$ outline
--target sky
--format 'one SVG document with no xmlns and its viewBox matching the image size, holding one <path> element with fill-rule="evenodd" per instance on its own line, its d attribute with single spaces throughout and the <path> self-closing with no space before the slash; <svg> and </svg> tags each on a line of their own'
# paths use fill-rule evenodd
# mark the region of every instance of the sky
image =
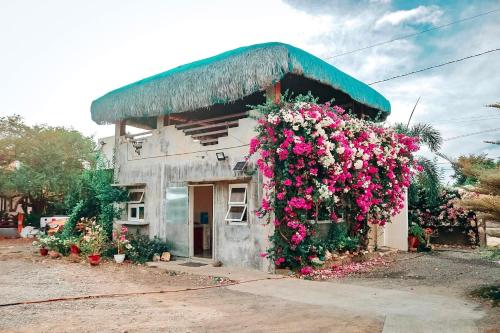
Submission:
<svg viewBox="0 0 500 333">
<path fill-rule="evenodd" d="M 338 0 L 173 1 L 163 0 L 132 1 L 128 0 L 31 0 L 0 0 L 0 76 L 0 116 L 19 114 L 30 124 L 45 123 L 49 125 L 70 127 L 97 138 L 114 135 L 113 126 L 96 125 L 90 118 L 90 105 L 93 100 L 114 89 L 179 65 L 214 55 L 241 46 L 273 41 L 288 43 L 308 51 L 358 79 L 368 83 L 500 47 L 500 11 L 451 26 L 361 51 L 337 57 L 331 56 L 500 8 L 499 1 L 411 1 L 369 0 L 352 1 Z M 407 122 L 416 100 L 421 97 L 411 123 L 428 122 L 441 130 L 444 139 L 483 130 L 500 128 L 500 111 L 484 106 L 500 100 L 500 51 L 410 76 L 377 84 L 372 86 L 390 100 L 393 111 L 387 122 Z M 500 139 L 500 131 L 445 141 L 442 152 L 452 157 L 472 153 L 487 153 L 489 157 L 500 158 L 500 146 L 483 143 Z M 450 166 L 440 159 L 441 166 L 449 173 Z"/>
</svg>

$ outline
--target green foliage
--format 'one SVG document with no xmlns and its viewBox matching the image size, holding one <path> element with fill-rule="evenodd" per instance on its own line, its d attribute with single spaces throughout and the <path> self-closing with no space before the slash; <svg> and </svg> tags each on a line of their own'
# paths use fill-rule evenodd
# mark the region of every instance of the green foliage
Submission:
<svg viewBox="0 0 500 333">
<path fill-rule="evenodd" d="M 115 207 L 114 203 L 126 200 L 126 190 L 111 186 L 113 182 L 113 171 L 108 169 L 102 169 L 99 165 L 90 170 L 85 170 L 80 176 L 66 202 L 67 207 L 72 207 L 69 211 L 70 217 L 64 232 L 70 234 L 74 232 L 74 228 L 79 219 L 83 217 L 88 218 L 97 217 L 97 223 L 102 226 L 108 238 L 110 238 L 113 230 L 113 219 L 119 216 L 120 210 Z"/>
<path fill-rule="evenodd" d="M 26 216 L 24 223 L 25 226 L 31 226 L 36 228 L 40 228 L 40 220 L 42 216 L 42 214 L 36 213 L 31 213 Z"/>
<path fill-rule="evenodd" d="M 131 234 L 129 239 L 132 249 L 126 253 L 128 257 L 132 262 L 138 263 L 142 263 L 153 260 L 152 259 L 155 254 L 161 255 L 164 251 L 165 252 L 169 251 L 169 245 L 158 237 L 156 236 L 152 239 L 145 235 L 141 235 L 137 233 L 138 234 Z"/>
<path fill-rule="evenodd" d="M 493 306 L 496 307 L 500 302 L 500 285 L 497 284 L 495 285 L 484 286 L 477 289 L 472 292 L 471 295 L 485 299 L 489 300 L 491 301 Z"/>
<path fill-rule="evenodd" d="M 418 238 L 421 243 L 425 242 L 424 233 L 424 229 L 418 224 L 411 224 L 408 231 L 409 235 L 411 235 Z"/>
<path fill-rule="evenodd" d="M 409 127 L 402 123 L 398 123 L 393 126 L 397 132 L 413 137 L 418 137 L 421 144 L 426 145 L 431 151 L 436 152 L 442 147 L 443 139 L 439 131 L 429 124 L 423 123 L 418 123 Z"/>
<path fill-rule="evenodd" d="M 355 236 L 350 236 L 349 233 L 348 227 L 345 222 L 340 223 L 332 223 L 329 230 L 327 239 L 325 241 L 325 245 L 328 250 L 332 252 L 337 251 L 337 252 L 352 251 L 358 249 L 359 245 L 359 238 Z"/>
<path fill-rule="evenodd" d="M 500 166 L 500 161 L 495 162 L 492 158 L 488 158 L 486 154 L 473 154 L 466 156 L 460 156 L 452 165 L 454 172 L 453 178 L 455 179 L 455 186 L 475 185 L 478 181 L 478 177 L 474 174 L 483 170 L 490 170 Z M 472 172 L 464 172 L 463 167 L 469 168 Z"/>
<path fill-rule="evenodd" d="M 93 165 L 95 161 L 95 144 L 92 138 L 83 136 L 80 132 L 62 127 L 53 127 L 45 125 L 28 126 L 20 116 L 15 116 L 0 117 L 0 193 L 17 194 L 31 198 L 35 213 L 52 214 L 62 213 L 63 209 L 62 203 L 77 179 L 87 165 Z M 19 162 L 17 167 L 12 167 L 15 161 Z"/>
</svg>

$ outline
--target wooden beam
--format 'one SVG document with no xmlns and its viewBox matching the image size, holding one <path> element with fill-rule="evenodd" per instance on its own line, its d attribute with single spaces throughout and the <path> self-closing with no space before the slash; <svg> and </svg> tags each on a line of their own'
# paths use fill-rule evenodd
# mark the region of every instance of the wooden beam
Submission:
<svg viewBox="0 0 500 333">
<path fill-rule="evenodd" d="M 185 123 L 186 124 L 176 125 L 177 130 L 178 129 L 185 129 L 194 126 L 202 125 L 201 126 L 210 124 L 210 122 L 214 122 L 219 121 L 232 119 L 239 118 L 243 118 L 248 116 L 249 112 L 247 110 L 246 112 L 231 114 L 223 116 L 211 118 L 204 119 L 202 120 Z"/>
<path fill-rule="evenodd" d="M 209 129 L 224 127 L 234 127 L 238 126 L 238 120 L 234 121 L 228 121 L 205 126 L 197 127 L 192 128 L 183 130 L 185 132 L 184 133 L 188 134 L 190 133 L 204 130 Z"/>
<path fill-rule="evenodd" d="M 200 144 L 205 145 L 205 144 L 218 143 L 218 138 L 214 138 L 210 139 L 200 140 Z"/>
<path fill-rule="evenodd" d="M 202 133 L 196 134 L 191 135 L 192 138 L 204 137 L 215 136 L 213 135 L 221 136 L 223 135 L 224 134 L 228 134 L 228 130 L 226 129 L 222 130 L 220 130 L 209 132 Z M 223 134 L 219 135 L 217 134 Z"/>
</svg>

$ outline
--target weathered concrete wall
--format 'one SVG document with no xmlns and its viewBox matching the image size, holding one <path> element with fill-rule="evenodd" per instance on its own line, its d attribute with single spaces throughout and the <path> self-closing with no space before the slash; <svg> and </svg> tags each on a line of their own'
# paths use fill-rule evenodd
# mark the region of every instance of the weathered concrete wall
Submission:
<svg viewBox="0 0 500 333">
<path fill-rule="evenodd" d="M 214 184 L 214 206 L 213 219 L 215 226 L 214 239 L 214 260 L 219 260 L 226 265 L 258 268 L 267 271 L 268 262 L 259 257 L 259 253 L 265 250 L 269 244 L 267 238 L 271 228 L 255 217 L 254 212 L 259 205 L 261 188 L 257 172 L 252 176 L 235 174 L 232 170 L 236 162 L 241 161 L 248 153 L 248 143 L 254 135 L 255 120 L 249 118 L 239 119 L 239 127 L 229 128 L 229 136 L 220 138 L 217 145 L 203 146 L 172 126 L 162 127 L 153 131 L 151 136 L 145 138 L 140 154 L 136 153 L 131 143 L 123 136 L 117 138 L 116 167 L 117 183 L 124 185 L 145 184 L 146 199 L 145 204 L 145 220 L 149 223 L 148 227 L 151 238 L 156 235 L 171 242 L 174 254 L 185 256 L 189 255 L 190 238 L 189 220 L 182 223 L 167 223 L 166 201 L 167 187 L 181 187 L 197 183 Z M 229 183 L 248 183 L 248 224 L 232 225 L 224 220 L 228 206 Z M 228 158 L 224 161 L 217 161 L 216 152 L 223 152 Z M 254 168 L 252 161 L 249 162 L 250 168 Z"/>
</svg>

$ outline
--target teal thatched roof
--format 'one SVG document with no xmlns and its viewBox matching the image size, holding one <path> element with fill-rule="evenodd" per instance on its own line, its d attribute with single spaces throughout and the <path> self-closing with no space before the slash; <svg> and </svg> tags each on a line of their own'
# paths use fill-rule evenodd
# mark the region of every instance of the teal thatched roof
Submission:
<svg viewBox="0 0 500 333">
<path fill-rule="evenodd" d="M 181 66 L 114 90 L 94 101 L 91 106 L 92 119 L 98 124 L 111 123 L 124 119 L 146 117 L 185 112 L 222 103 L 233 102 L 259 91 L 280 80 L 287 74 L 299 75 L 320 82 L 344 93 L 354 100 L 370 108 L 382 111 L 387 116 L 390 112 L 390 102 L 372 88 L 348 75 L 322 60 L 298 48 L 282 43 L 265 43 L 235 49 L 212 57 Z"/>
</svg>

